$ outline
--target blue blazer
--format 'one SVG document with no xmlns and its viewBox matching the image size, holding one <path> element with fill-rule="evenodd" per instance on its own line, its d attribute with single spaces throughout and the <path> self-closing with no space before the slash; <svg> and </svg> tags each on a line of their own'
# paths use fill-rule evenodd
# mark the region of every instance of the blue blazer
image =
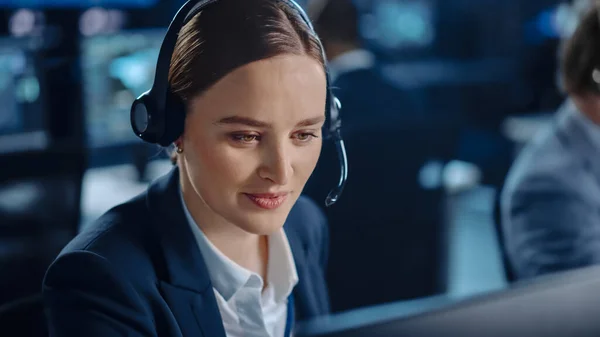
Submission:
<svg viewBox="0 0 600 337">
<path fill-rule="evenodd" d="M 225 337 L 222 321 L 205 263 L 185 217 L 179 197 L 179 173 L 176 167 L 171 173 L 153 183 L 145 193 L 109 211 L 67 245 L 47 271 L 43 285 L 43 295 L 51 336 L 70 337 L 145 336 Z M 296 264 L 299 282 L 293 292 L 297 320 L 329 314 L 329 301 L 324 276 L 324 270 L 327 259 L 328 234 L 326 220 L 317 206 L 307 198 L 299 197 L 284 226 Z"/>
<path fill-rule="evenodd" d="M 579 119 L 578 112 L 573 104 L 568 100 L 559 111 L 552 126 L 535 137 L 533 141 L 522 151 L 512 167 L 505 184 L 501 198 L 501 210 L 503 235 L 506 254 L 516 278 L 521 279 L 587 266 L 600 263 L 600 154 Z"/>
</svg>

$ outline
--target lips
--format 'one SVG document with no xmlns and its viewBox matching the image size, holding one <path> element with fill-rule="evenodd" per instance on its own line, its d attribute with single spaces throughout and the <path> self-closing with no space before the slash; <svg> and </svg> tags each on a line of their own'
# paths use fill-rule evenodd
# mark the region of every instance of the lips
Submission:
<svg viewBox="0 0 600 337">
<path fill-rule="evenodd" d="M 287 198 L 289 193 L 263 193 L 253 194 L 245 193 L 244 195 L 257 206 L 263 209 L 271 210 L 275 209 L 279 207 L 284 203 Z"/>
</svg>

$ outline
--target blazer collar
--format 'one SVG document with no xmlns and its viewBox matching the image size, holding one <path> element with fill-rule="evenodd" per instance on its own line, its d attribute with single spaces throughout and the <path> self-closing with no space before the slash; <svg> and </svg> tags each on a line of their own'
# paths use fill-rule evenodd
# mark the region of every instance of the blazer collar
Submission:
<svg viewBox="0 0 600 337">
<path fill-rule="evenodd" d="M 146 197 L 146 206 L 150 215 L 148 219 L 158 238 L 164 258 L 164 269 L 167 275 L 161 275 L 161 288 L 176 315 L 187 323 L 184 328 L 188 333 L 183 335 L 197 335 L 191 326 L 190 320 L 194 319 L 205 335 L 213 337 L 225 337 L 224 329 L 206 264 L 187 220 L 179 193 L 179 170 L 175 167 L 171 172 L 155 181 L 149 188 Z M 306 263 L 305 257 L 306 249 L 296 232 L 292 229 L 293 224 L 287 221 L 284 227 L 297 269 L 299 278 L 309 277 L 303 274 L 303 267 Z M 295 304 L 300 309 L 306 311 L 310 306 L 301 296 Z M 293 293 L 310 291 L 296 287 Z"/>
<path fill-rule="evenodd" d="M 201 293 L 211 287 L 209 275 L 203 258 L 187 222 L 179 196 L 179 168 L 175 168 L 153 183 L 148 190 L 147 197 L 147 207 L 151 215 L 150 220 L 159 238 L 165 259 L 168 276 L 166 281 L 175 286 Z"/>
<path fill-rule="evenodd" d="M 160 244 L 164 260 L 162 270 L 166 270 L 166 275 L 160 275 L 160 290 L 176 318 L 184 336 L 199 336 L 226 337 L 220 313 L 212 287 L 206 265 L 185 217 L 182 202 L 179 196 L 179 169 L 175 167 L 172 171 L 152 184 L 148 190 L 146 200 L 146 205 L 150 215 L 148 220 L 152 226 Z"/>
</svg>

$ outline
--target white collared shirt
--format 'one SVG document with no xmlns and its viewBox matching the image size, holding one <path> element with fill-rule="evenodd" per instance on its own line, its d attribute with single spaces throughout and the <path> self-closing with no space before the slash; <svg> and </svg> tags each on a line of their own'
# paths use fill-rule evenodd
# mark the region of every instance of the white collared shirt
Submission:
<svg viewBox="0 0 600 337">
<path fill-rule="evenodd" d="M 283 228 L 269 236 L 268 244 L 269 254 L 267 273 L 267 287 L 263 290 L 263 281 L 261 276 L 240 266 L 223 254 L 208 239 L 197 225 L 188 210 L 182 197 L 183 208 L 207 267 L 227 337 L 284 337 L 287 321 L 287 308 L 288 298 L 298 281 L 296 268 L 290 246 Z"/>
</svg>

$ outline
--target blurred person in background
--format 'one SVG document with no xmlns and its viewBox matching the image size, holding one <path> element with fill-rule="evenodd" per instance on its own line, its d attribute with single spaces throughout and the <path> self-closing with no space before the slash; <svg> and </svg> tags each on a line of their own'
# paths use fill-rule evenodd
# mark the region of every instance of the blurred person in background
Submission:
<svg viewBox="0 0 600 337">
<path fill-rule="evenodd" d="M 557 16 L 556 28 L 559 36 L 560 36 L 560 46 L 558 55 L 559 59 L 562 55 L 560 51 L 564 50 L 566 44 L 567 44 L 583 18 L 595 4 L 596 0 L 573 0 L 573 1 L 561 4 L 558 11 Z M 562 70 L 559 66 L 556 72 L 557 85 L 563 95 L 568 95 L 562 82 L 563 81 Z"/>
<path fill-rule="evenodd" d="M 308 11 L 315 24 L 315 28 L 321 39 L 329 61 L 329 69 L 333 80 L 347 73 L 373 68 L 375 64 L 375 58 L 368 50 L 363 49 L 359 29 L 359 12 L 357 7 L 352 0 L 313 0 L 309 2 Z"/>
<path fill-rule="evenodd" d="M 320 36 L 328 58 L 333 90 L 336 95 L 344 104 L 343 110 L 344 126 L 343 132 L 347 134 L 356 129 L 363 129 L 367 124 L 374 125 L 387 124 L 393 120 L 400 122 L 415 117 L 415 110 L 412 106 L 410 96 L 381 76 L 375 56 L 363 46 L 359 28 L 360 24 L 360 12 L 353 0 L 310 0 L 308 4 L 308 11 L 314 21 L 315 29 Z"/>
<path fill-rule="evenodd" d="M 169 89 L 181 102 L 185 120 L 179 126 L 183 131 L 173 137 L 175 168 L 164 177 L 153 183 L 145 193 L 112 209 L 76 237 L 51 265 L 44 280 L 43 295 L 52 336 L 206 336 L 217 337 L 256 336 L 289 337 L 295 319 L 305 319 L 329 313 L 329 302 L 323 272 L 327 257 L 327 223 L 316 205 L 300 195 L 319 158 L 327 92 L 324 54 L 317 36 L 290 2 L 267 0 L 228 0 L 211 2 L 188 20 L 178 34 L 169 69 Z M 176 123 L 174 115 L 167 123 Z"/>
<path fill-rule="evenodd" d="M 315 23 L 315 29 L 321 38 L 326 52 L 333 77 L 332 90 L 341 101 L 344 139 L 350 160 L 349 173 L 351 177 L 345 189 L 350 197 L 344 198 L 334 207 L 324 209 L 329 224 L 330 250 L 327 279 L 332 308 L 334 312 L 429 295 L 440 292 L 444 287 L 442 245 L 442 204 L 441 171 L 448 152 L 454 151 L 454 131 L 447 124 L 437 127 L 441 118 L 434 118 L 415 107 L 415 90 L 409 91 L 394 84 L 384 76 L 374 54 L 367 50 L 360 35 L 360 11 L 352 0 L 313 0 L 308 3 L 309 12 Z M 322 200 L 328 193 L 327 182 L 336 179 L 339 171 L 334 148 L 326 143 L 316 169 L 305 187 L 304 194 L 316 200 Z M 372 262 L 381 259 L 394 261 L 394 269 L 382 268 Z"/>
<path fill-rule="evenodd" d="M 529 278 L 549 273 L 591 265 L 600 262 L 600 161 L 600 26 L 597 6 L 593 6 L 585 14 L 571 37 L 564 43 L 560 60 L 561 81 L 568 98 L 559 110 L 551 127 L 537 135 L 518 157 L 510 171 L 501 198 L 501 219 L 506 252 L 513 272 L 517 279 Z"/>
</svg>

